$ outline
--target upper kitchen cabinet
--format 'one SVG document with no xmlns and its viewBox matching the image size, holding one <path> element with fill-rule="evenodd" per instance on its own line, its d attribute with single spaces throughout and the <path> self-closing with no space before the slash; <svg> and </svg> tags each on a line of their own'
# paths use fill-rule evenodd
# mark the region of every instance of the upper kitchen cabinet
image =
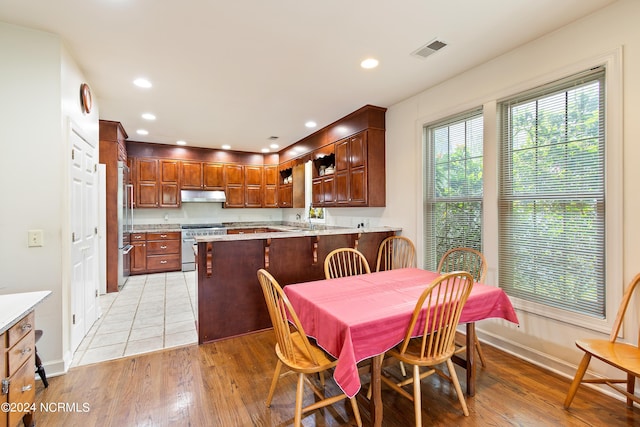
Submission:
<svg viewBox="0 0 640 427">
<path fill-rule="evenodd" d="M 263 207 L 270 208 L 278 208 L 278 178 L 279 174 L 278 169 L 278 165 L 267 165 L 263 167 L 264 185 L 262 203 Z"/>
<path fill-rule="evenodd" d="M 150 158 L 135 158 L 133 161 L 134 208 L 180 207 L 180 184 L 179 161 L 175 160 Z"/>
<path fill-rule="evenodd" d="M 244 185 L 245 181 L 244 166 L 237 164 L 225 164 L 224 169 L 225 177 L 226 175 L 225 188 L 226 198 L 225 207 L 232 208 L 241 208 L 245 207 L 245 196 Z"/>
<path fill-rule="evenodd" d="M 258 208 L 262 207 L 263 199 L 263 167 L 255 165 L 244 166 L 245 180 L 245 203 L 244 207 L 251 208 Z"/>
<path fill-rule="evenodd" d="M 312 154 L 313 168 L 312 203 L 313 207 L 384 207 L 386 202 L 385 159 L 385 108 L 366 106 L 318 132 L 323 132 L 325 145 L 319 146 Z"/>
<path fill-rule="evenodd" d="M 224 164 L 220 163 L 212 163 L 192 161 L 181 161 L 181 189 L 190 190 L 224 190 L 225 185 L 224 174 Z"/>
</svg>

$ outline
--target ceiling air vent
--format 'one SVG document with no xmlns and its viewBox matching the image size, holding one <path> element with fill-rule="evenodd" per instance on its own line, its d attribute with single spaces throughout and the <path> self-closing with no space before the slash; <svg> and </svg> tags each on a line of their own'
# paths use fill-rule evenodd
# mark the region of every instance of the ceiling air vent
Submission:
<svg viewBox="0 0 640 427">
<path fill-rule="evenodd" d="M 426 58 L 444 47 L 448 45 L 441 41 L 436 39 L 423 46 L 419 48 L 415 51 L 411 53 L 412 56 L 416 56 L 420 58 Z"/>
</svg>

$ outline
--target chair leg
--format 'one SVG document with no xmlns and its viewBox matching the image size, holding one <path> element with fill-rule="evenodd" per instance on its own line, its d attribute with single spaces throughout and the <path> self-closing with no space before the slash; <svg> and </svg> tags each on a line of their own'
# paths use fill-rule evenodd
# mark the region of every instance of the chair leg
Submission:
<svg viewBox="0 0 640 427">
<path fill-rule="evenodd" d="M 278 358 L 278 361 L 275 369 L 270 388 L 266 402 L 266 407 L 270 407 L 271 403 L 280 374 L 281 369 L 282 365 L 282 363 Z"/>
<path fill-rule="evenodd" d="M 301 427 L 302 409 L 302 403 L 304 391 L 304 382 L 305 374 L 299 372 L 298 378 L 296 394 L 295 410 L 294 417 L 294 427 Z"/>
<path fill-rule="evenodd" d="M 416 427 L 422 427 L 421 412 L 421 386 L 419 366 L 414 364 L 413 369 L 413 393 L 414 407 Z"/>
<path fill-rule="evenodd" d="M 350 397 L 351 404 L 354 414 L 355 420 L 356 418 L 356 423 L 358 427 L 362 427 L 362 422 L 358 406 L 357 401 L 355 397 L 351 398 Z"/>
<path fill-rule="evenodd" d="M 591 354 L 585 353 L 579 365 L 575 375 L 574 379 L 571 384 L 564 403 L 564 408 L 569 409 L 573 399 L 589 365 L 591 358 Z"/>
<path fill-rule="evenodd" d="M 455 389 L 457 394 L 465 416 L 469 416 L 469 413 L 464 394 L 462 390 L 456 373 L 455 368 L 451 359 L 447 359 L 446 362 L 449 372 L 450 377 Z"/>
<path fill-rule="evenodd" d="M 477 335 L 475 337 L 475 347 L 481 363 L 482 367 L 486 367 L 486 363 L 484 355 L 479 341 Z"/>
<path fill-rule="evenodd" d="M 635 387 L 635 376 L 631 374 L 627 374 L 627 391 L 630 395 L 634 395 Z M 633 405 L 634 400 L 628 397 L 627 398 L 627 405 L 630 409 Z"/>
<path fill-rule="evenodd" d="M 37 351 L 37 347 L 35 347 L 35 357 L 36 371 L 40 377 L 42 381 L 45 388 L 49 387 L 48 386 L 48 381 L 46 375 L 46 373 L 41 360 L 39 356 Z"/>
</svg>

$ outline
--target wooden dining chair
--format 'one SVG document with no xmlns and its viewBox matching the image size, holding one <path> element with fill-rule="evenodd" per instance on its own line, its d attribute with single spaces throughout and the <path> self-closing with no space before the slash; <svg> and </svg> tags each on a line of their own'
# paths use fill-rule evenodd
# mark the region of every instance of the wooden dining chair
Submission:
<svg viewBox="0 0 640 427">
<path fill-rule="evenodd" d="M 326 398 L 323 391 L 306 376 L 310 374 L 318 374 L 324 379 L 323 373 L 336 366 L 337 360 L 331 360 L 323 350 L 310 342 L 291 304 L 278 283 L 268 271 L 260 269 L 257 274 L 265 299 L 276 337 L 275 350 L 278 360 L 271 384 L 266 403 L 269 408 L 271 403 L 283 364 L 298 375 L 295 405 L 294 426 L 299 427 L 301 424 L 302 414 L 330 405 L 346 398 L 345 393 Z M 303 408 L 303 395 L 305 382 L 309 385 L 318 398 L 315 402 Z M 355 397 L 350 399 L 357 425 L 361 427 L 362 423 L 357 403 Z"/>
<path fill-rule="evenodd" d="M 324 265 L 325 278 L 328 279 L 351 276 L 362 274 L 367 274 L 371 272 L 367 259 L 362 253 L 355 249 L 351 248 L 339 248 L 330 252 L 325 258 Z"/>
<path fill-rule="evenodd" d="M 459 271 L 441 275 L 424 290 L 416 304 L 403 341 L 396 347 L 384 354 L 413 367 L 413 374 L 410 378 L 398 381 L 384 369 L 381 378 L 384 383 L 414 403 L 415 420 L 416 426 L 422 426 L 421 407 L 421 379 L 437 373 L 451 381 L 455 389 L 465 417 L 470 414 L 451 359 L 455 352 L 455 334 L 462 310 L 473 287 L 473 279 L 468 272 Z M 434 367 L 445 362 L 449 374 Z M 403 387 L 413 383 L 413 394 L 409 393 Z M 421 373 L 423 367 L 430 368 Z"/>
<path fill-rule="evenodd" d="M 379 247 L 377 258 L 376 271 L 392 270 L 392 269 L 416 267 L 416 252 L 414 244 L 409 238 L 402 236 L 390 236 L 383 240 Z"/>
<path fill-rule="evenodd" d="M 564 402 L 564 408 L 569 408 L 581 383 L 587 383 L 606 384 L 618 392 L 626 396 L 626 403 L 628 407 L 632 407 L 634 402 L 640 404 L 640 398 L 635 393 L 635 379 L 640 376 L 640 343 L 630 344 L 618 341 L 619 332 L 628 306 L 635 290 L 640 282 L 640 273 L 634 277 L 626 291 L 621 302 L 613 328 L 608 339 L 582 339 L 576 340 L 575 345 L 585 353 L 579 365 Z M 593 357 L 626 373 L 626 378 L 607 378 L 587 379 L 583 378 Z M 618 385 L 619 384 L 626 384 L 626 390 Z"/>
<path fill-rule="evenodd" d="M 483 253 L 471 248 L 457 247 L 459 248 L 453 248 L 446 252 L 442 257 L 437 268 L 438 273 L 444 273 L 452 271 L 466 271 L 471 274 L 475 282 L 484 283 L 487 271 L 487 263 Z M 475 345 L 482 367 L 486 366 L 485 358 L 478 338 L 475 336 Z M 456 353 L 461 353 L 466 352 L 466 346 L 458 346 Z"/>
</svg>

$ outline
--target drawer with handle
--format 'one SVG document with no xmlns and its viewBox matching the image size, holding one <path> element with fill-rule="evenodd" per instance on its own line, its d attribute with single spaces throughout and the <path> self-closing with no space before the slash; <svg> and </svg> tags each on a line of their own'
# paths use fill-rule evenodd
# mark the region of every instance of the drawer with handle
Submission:
<svg viewBox="0 0 640 427">
<path fill-rule="evenodd" d="M 170 240 L 166 241 L 147 241 L 147 255 L 164 254 L 176 254 L 180 252 L 181 242 L 178 240 Z"/>
<path fill-rule="evenodd" d="M 19 342 L 8 349 L 8 365 L 9 375 L 11 375 L 18 370 L 25 361 L 33 355 L 35 355 L 35 331 L 31 330 L 28 334 L 23 337 Z"/>
<path fill-rule="evenodd" d="M 11 347 L 14 345 L 30 332 L 34 330 L 35 318 L 34 312 L 31 312 L 10 328 L 8 332 L 8 346 Z"/>
<path fill-rule="evenodd" d="M 146 235 L 147 241 L 160 240 L 180 240 L 181 236 L 181 232 L 147 232 Z"/>
<path fill-rule="evenodd" d="M 35 358 L 33 354 L 8 381 L 8 402 L 11 407 L 30 409 L 35 399 L 35 378 L 34 374 Z M 21 420 L 26 412 L 13 411 L 9 411 L 9 426 L 16 426 Z"/>
<path fill-rule="evenodd" d="M 147 271 L 173 271 L 181 269 L 181 254 L 174 254 L 172 255 L 159 255 L 147 256 Z"/>
</svg>

